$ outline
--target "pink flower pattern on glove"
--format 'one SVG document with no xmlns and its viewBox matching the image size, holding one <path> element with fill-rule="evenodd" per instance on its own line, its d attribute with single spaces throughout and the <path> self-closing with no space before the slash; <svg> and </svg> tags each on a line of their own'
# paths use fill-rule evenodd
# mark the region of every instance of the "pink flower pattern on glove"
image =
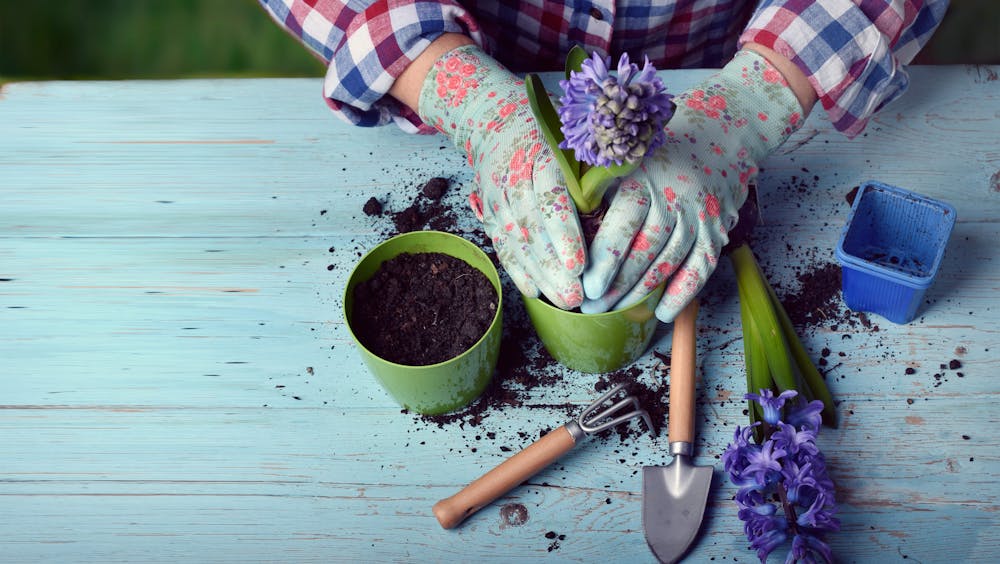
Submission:
<svg viewBox="0 0 1000 564">
<path fill-rule="evenodd" d="M 565 184 L 550 150 L 537 129 L 528 101 L 524 81 L 513 75 L 476 47 L 464 46 L 447 53 L 434 63 L 423 85 L 419 105 L 422 119 L 450 137 L 455 145 L 463 150 L 469 165 L 474 171 L 474 188 L 469 197 L 470 206 L 481 221 L 505 270 L 523 294 L 532 298 L 542 293 L 556 306 L 568 309 L 580 305 L 583 299 L 580 275 L 584 267 L 586 253 L 575 209 L 567 194 Z"/>
</svg>

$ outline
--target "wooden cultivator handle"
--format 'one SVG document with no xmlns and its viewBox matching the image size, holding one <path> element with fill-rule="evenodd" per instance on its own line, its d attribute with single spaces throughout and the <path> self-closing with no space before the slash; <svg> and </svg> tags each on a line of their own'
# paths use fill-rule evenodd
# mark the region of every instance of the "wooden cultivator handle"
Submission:
<svg viewBox="0 0 1000 564">
<path fill-rule="evenodd" d="M 550 432 L 473 482 L 451 497 L 438 501 L 433 507 L 433 513 L 443 528 L 448 529 L 455 527 L 468 517 L 506 493 L 556 460 L 575 446 L 576 440 L 565 424 Z"/>
<path fill-rule="evenodd" d="M 696 356 L 696 320 L 699 307 L 697 299 L 693 299 L 674 320 L 671 359 L 668 435 L 670 444 L 677 442 L 693 443 L 695 425 L 694 412 Z"/>
</svg>

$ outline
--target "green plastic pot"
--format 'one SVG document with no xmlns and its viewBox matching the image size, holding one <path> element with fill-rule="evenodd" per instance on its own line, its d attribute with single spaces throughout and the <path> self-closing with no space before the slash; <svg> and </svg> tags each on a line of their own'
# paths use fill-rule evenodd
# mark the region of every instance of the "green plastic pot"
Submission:
<svg viewBox="0 0 1000 564">
<path fill-rule="evenodd" d="M 655 333 L 658 321 L 655 315 L 655 310 L 666 284 L 661 284 L 643 300 L 624 309 L 598 314 L 584 314 L 562 310 L 541 299 L 523 297 L 527 312 L 536 331 L 545 348 L 557 361 L 570 368 L 587 373 L 607 373 L 627 366 L 645 353 Z"/>
<path fill-rule="evenodd" d="M 493 377 L 499 353 L 502 330 L 502 295 L 499 274 L 488 256 L 474 244 L 459 236 L 439 231 L 417 231 L 396 236 L 381 243 L 368 252 L 355 267 L 349 277 L 344 296 L 344 309 L 347 326 L 364 362 L 379 383 L 397 403 L 406 409 L 423 414 L 434 415 L 457 410 L 469 404 L 481 394 Z M 352 317 L 354 306 L 354 288 L 374 275 L 382 263 L 403 253 L 428 253 L 432 252 L 449 255 L 464 261 L 484 274 L 495 288 L 498 298 L 496 313 L 485 335 L 465 352 L 449 360 L 433 365 L 411 366 L 394 363 L 377 356 L 360 343 L 352 326 Z M 467 307 L 457 303 L 455 307 Z"/>
</svg>

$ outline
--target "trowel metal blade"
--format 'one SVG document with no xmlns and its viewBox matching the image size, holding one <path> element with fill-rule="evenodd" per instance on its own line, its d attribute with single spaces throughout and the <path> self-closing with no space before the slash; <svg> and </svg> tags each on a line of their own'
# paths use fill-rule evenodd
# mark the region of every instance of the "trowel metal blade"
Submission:
<svg viewBox="0 0 1000 564">
<path fill-rule="evenodd" d="M 693 466 L 687 456 L 677 455 L 668 466 L 643 466 L 643 526 L 647 543 L 654 554 L 661 562 L 668 563 L 677 562 L 686 552 L 696 537 L 702 522 L 713 477 L 713 468 L 709 466 Z"/>
</svg>

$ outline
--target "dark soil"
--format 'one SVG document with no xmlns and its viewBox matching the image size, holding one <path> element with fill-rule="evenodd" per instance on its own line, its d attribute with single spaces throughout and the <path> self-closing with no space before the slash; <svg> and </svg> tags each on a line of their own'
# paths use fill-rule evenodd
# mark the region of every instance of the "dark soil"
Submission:
<svg viewBox="0 0 1000 564">
<path fill-rule="evenodd" d="M 589 213 L 583 214 L 579 214 L 580 218 L 582 232 L 586 246 L 589 250 L 590 245 L 600 228 L 609 206 L 607 199 L 604 199 L 596 209 Z"/>
<path fill-rule="evenodd" d="M 439 200 L 444 195 L 448 188 L 448 183 L 447 179 L 440 177 L 433 177 L 423 185 L 422 192 L 424 196 L 432 200 Z"/>
<path fill-rule="evenodd" d="M 833 321 L 843 315 L 841 296 L 841 267 L 835 263 L 818 264 L 816 268 L 799 273 L 796 277 L 799 287 L 799 291 L 781 297 L 782 303 L 794 326 L 815 325 Z"/>
<path fill-rule="evenodd" d="M 667 378 L 658 378 L 658 383 L 651 386 L 643 383 L 639 380 L 641 373 L 639 368 L 634 366 L 603 375 L 595 385 L 595 392 L 602 394 L 614 386 L 620 384 L 625 384 L 627 393 L 635 397 L 643 409 L 647 410 L 655 429 L 645 429 L 645 423 L 639 423 L 632 425 L 620 425 L 609 431 L 617 434 L 623 442 L 627 439 L 635 437 L 644 432 L 651 432 L 656 436 L 666 427 L 668 411 L 669 387 Z M 669 367 L 670 360 L 668 356 L 664 356 L 666 364 Z"/>
<path fill-rule="evenodd" d="M 733 249 L 745 243 L 749 244 L 751 240 L 751 236 L 760 219 L 760 212 L 758 202 L 757 191 L 755 183 L 748 186 L 748 196 L 738 212 L 739 218 L 737 224 L 727 233 L 729 241 L 722 249 L 722 253 L 726 254 Z"/>
<path fill-rule="evenodd" d="M 363 211 L 366 215 L 371 216 L 378 216 L 382 214 L 383 208 L 382 203 L 374 197 L 371 197 L 365 204 L 363 207 Z"/>
<path fill-rule="evenodd" d="M 452 358 L 466 351 L 484 335 L 495 316 L 498 300 L 496 291 L 485 275 L 461 260 L 441 253 L 405 253 L 383 263 L 373 277 L 355 288 L 352 324 L 361 343 L 379 357 L 400 364 L 417 366 L 435 364 Z"/>
<path fill-rule="evenodd" d="M 449 181 L 441 177 L 434 177 L 427 181 L 421 188 L 419 193 L 409 206 L 397 212 L 391 214 L 392 221 L 395 228 L 394 234 L 422 230 L 427 228 L 447 232 L 455 232 L 456 220 L 455 212 L 448 206 L 441 203 L 441 199 L 447 191 L 449 186 Z"/>
</svg>

